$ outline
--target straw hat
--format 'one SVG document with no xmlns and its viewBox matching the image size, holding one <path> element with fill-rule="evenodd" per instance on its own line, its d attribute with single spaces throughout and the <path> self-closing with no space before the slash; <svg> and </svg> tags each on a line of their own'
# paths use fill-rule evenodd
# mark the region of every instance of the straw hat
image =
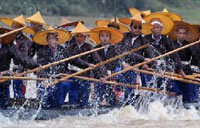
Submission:
<svg viewBox="0 0 200 128">
<path fill-rule="evenodd" d="M 37 33 L 33 36 L 33 41 L 38 44 L 43 45 L 48 45 L 47 39 L 46 38 L 49 33 L 56 33 L 58 36 L 58 43 L 60 44 L 64 43 L 70 39 L 71 38 L 71 34 L 68 32 L 64 30 L 60 29 L 54 29 L 53 27 L 49 27 L 47 30 L 41 31 Z"/>
<path fill-rule="evenodd" d="M 11 43 L 16 39 L 17 33 L 12 33 L 14 34 L 11 34 L 7 36 L 1 38 L 1 42 L 4 44 L 10 44 Z M 0 35 L 8 32 L 12 30 L 5 28 L 0 28 Z"/>
<path fill-rule="evenodd" d="M 7 26 L 12 27 L 13 23 L 14 23 L 18 24 L 22 26 L 26 26 L 25 19 L 23 15 L 21 15 L 13 19 L 5 17 L 0 18 L 0 21 L 7 25 Z"/>
<path fill-rule="evenodd" d="M 175 13 L 171 12 L 170 12 L 165 8 L 164 7 L 163 11 L 159 12 L 155 12 L 157 13 L 165 15 L 169 17 L 174 21 L 182 21 L 182 17 L 179 15 Z"/>
<path fill-rule="evenodd" d="M 109 25 L 107 24 L 115 23 L 115 18 L 114 18 L 110 20 L 97 20 L 96 23 L 97 27 L 104 27 Z M 116 18 L 116 25 L 119 26 L 119 30 L 123 32 L 128 32 L 131 30 L 129 30 L 128 26 L 125 25 L 120 22 L 118 18 Z"/>
<path fill-rule="evenodd" d="M 70 21 L 67 19 L 63 17 L 62 18 L 58 27 L 65 27 L 74 26 L 74 27 L 80 22 L 83 24 L 85 23 L 83 21 L 76 21 L 74 22 Z"/>
<path fill-rule="evenodd" d="M 24 27 L 25 25 L 26 27 L 26 24 L 25 19 L 23 15 L 21 15 L 13 19 L 4 17 L 0 18 L 0 21 L 7 25 L 7 26 L 12 27 L 13 23 L 18 24 Z M 22 31 L 30 34 L 34 34 L 34 33 L 33 29 L 32 29 L 28 27 L 29 28 L 27 28 Z"/>
<path fill-rule="evenodd" d="M 125 24 L 129 26 L 130 26 L 130 24 L 134 21 L 135 21 L 142 24 L 144 21 L 140 14 L 138 13 L 133 16 L 134 17 L 128 18 L 123 18 L 119 19 L 120 22 Z"/>
<path fill-rule="evenodd" d="M 30 17 L 26 18 L 27 23 L 28 22 L 31 22 L 44 25 L 48 25 L 44 20 L 41 15 L 41 13 L 39 11 L 37 12 L 33 15 Z"/>
<path fill-rule="evenodd" d="M 141 11 L 135 8 L 129 8 L 129 12 L 130 12 L 132 16 L 136 16 L 134 15 L 139 13 L 142 17 L 144 17 L 151 14 L 151 10 Z"/>
<path fill-rule="evenodd" d="M 89 29 L 86 27 L 80 22 L 79 22 L 76 27 L 72 30 L 71 34 L 74 34 L 72 35 L 80 33 L 83 34 L 89 34 L 90 33 L 90 29 Z"/>
<path fill-rule="evenodd" d="M 133 21 L 134 23 L 138 24 L 142 24 L 142 28 L 141 32 L 144 34 L 149 33 L 147 32 L 153 28 L 151 24 L 150 23 L 146 23 L 144 19 L 143 21 L 143 19 L 139 13 L 138 14 L 134 14 L 136 15 L 131 18 L 122 18 L 119 20 L 123 23 L 128 25 L 129 27 Z"/>
<path fill-rule="evenodd" d="M 144 18 L 144 21 L 145 19 L 146 23 L 150 23 L 150 25 L 153 21 L 157 21 L 160 22 L 163 26 L 162 32 L 160 32 L 164 35 L 167 35 L 172 29 L 174 24 L 173 20 L 169 17 L 168 16 L 157 13 L 153 13 Z M 143 31 L 143 34 L 147 35 L 152 33 L 151 29 L 147 29 L 144 33 Z"/>
<path fill-rule="evenodd" d="M 95 42 L 98 44 L 102 43 L 101 42 L 99 38 L 99 36 L 100 32 L 105 31 L 107 31 L 111 33 L 111 38 L 110 43 L 113 44 L 119 43 L 123 38 L 123 33 L 121 31 L 111 27 L 98 27 L 91 30 L 90 38 Z"/>
<path fill-rule="evenodd" d="M 177 39 L 176 38 L 176 33 L 178 28 L 182 27 L 186 29 L 187 29 L 188 33 L 187 34 L 186 41 L 191 42 L 193 42 L 199 39 L 199 30 L 194 26 L 188 23 L 181 21 L 175 21 L 174 24 L 174 26 L 172 30 L 169 34 L 169 38 L 173 40 Z"/>
</svg>

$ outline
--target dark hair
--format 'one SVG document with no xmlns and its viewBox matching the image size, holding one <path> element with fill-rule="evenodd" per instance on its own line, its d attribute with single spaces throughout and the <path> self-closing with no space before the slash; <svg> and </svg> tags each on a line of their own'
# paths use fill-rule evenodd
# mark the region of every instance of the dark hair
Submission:
<svg viewBox="0 0 200 128">
<path fill-rule="evenodd" d="M 188 34 L 189 28 L 186 26 L 180 25 L 181 26 L 177 26 L 176 31 L 177 32 L 181 29 L 187 30 L 186 31 Z"/>
</svg>

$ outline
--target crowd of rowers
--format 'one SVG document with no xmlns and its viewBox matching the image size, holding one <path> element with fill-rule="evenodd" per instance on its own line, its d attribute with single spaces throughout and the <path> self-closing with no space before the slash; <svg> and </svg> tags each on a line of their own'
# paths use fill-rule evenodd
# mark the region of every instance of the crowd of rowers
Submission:
<svg viewBox="0 0 200 128">
<path fill-rule="evenodd" d="M 1 27 L 0 32 L 1 34 L 29 25 L 29 27 L 19 32 L 0 38 L 0 76 L 11 76 L 15 74 L 66 58 L 107 45 L 106 48 L 91 53 L 43 70 L 36 72 L 37 78 L 51 78 L 61 73 L 70 74 L 89 67 L 93 67 L 97 64 L 133 49 L 150 43 L 148 47 L 120 58 L 105 65 L 80 75 L 98 79 L 102 82 L 92 82 L 75 78 L 61 82 L 53 86 L 46 88 L 43 86 L 43 82 L 38 81 L 36 85 L 37 87 L 37 99 L 42 100 L 41 104 L 43 108 L 61 107 L 64 103 L 67 93 L 71 105 L 77 104 L 82 108 L 91 106 L 89 99 L 91 92 L 91 85 L 94 85 L 93 97 L 98 106 L 111 106 L 117 104 L 123 91 L 124 96 L 122 99 L 123 104 L 134 104 L 135 97 L 135 92 L 133 88 L 117 86 L 112 86 L 104 83 L 107 76 L 115 72 L 122 70 L 139 63 L 150 60 L 152 58 L 166 53 L 198 40 L 200 35 L 198 25 L 192 25 L 182 20 L 180 15 L 170 12 L 165 9 L 160 12 L 141 11 L 134 8 L 129 9 L 133 17 L 108 20 L 100 20 L 96 21 L 96 27 L 90 30 L 85 26 L 83 21 L 71 22 L 66 21 L 58 27 L 52 27 L 45 22 L 39 12 L 28 18 L 24 18 L 22 15 L 13 19 L 1 16 L 0 21 L 4 24 L 10 27 L 10 29 Z M 142 73 L 136 73 L 133 69 L 110 79 L 113 81 L 131 84 L 141 83 L 141 86 L 152 87 L 159 89 L 167 89 L 168 91 L 175 92 L 177 96 L 182 96 L 183 103 L 195 103 L 199 104 L 199 89 L 198 85 L 185 83 L 179 81 L 171 80 Z M 178 52 L 148 64 L 143 65 L 138 69 L 148 70 L 159 73 L 167 71 L 176 73 L 183 76 L 192 74 L 199 71 L 200 65 L 200 44 L 184 49 Z M 0 108 L 5 109 L 8 107 L 10 96 L 9 86 L 12 81 L 5 81 L 0 83 Z M 14 99 L 25 98 L 25 88 L 23 80 L 13 80 Z M 12 71 L 10 67 L 12 58 L 14 63 Z"/>
</svg>

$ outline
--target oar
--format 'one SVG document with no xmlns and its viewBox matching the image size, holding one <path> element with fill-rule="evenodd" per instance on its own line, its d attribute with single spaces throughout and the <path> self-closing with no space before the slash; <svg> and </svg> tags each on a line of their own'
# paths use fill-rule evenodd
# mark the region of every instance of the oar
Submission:
<svg viewBox="0 0 200 128">
<path fill-rule="evenodd" d="M 185 75 L 184 77 L 181 75 L 175 73 L 165 72 L 164 73 L 164 74 L 172 76 L 186 79 L 200 82 L 200 80 L 196 78 L 192 77 L 189 75 Z"/>
<path fill-rule="evenodd" d="M 28 27 L 26 26 L 19 28 L 8 32 L 1 35 L 0 34 L 0 38 L 2 38 L 11 34 L 15 33 L 24 29 Z"/>
<path fill-rule="evenodd" d="M 131 66 L 118 72 L 111 74 L 107 77 L 107 79 L 115 76 L 119 74 L 121 74 L 133 69 L 143 65 L 147 64 L 156 60 L 164 57 L 175 53 L 182 50 L 197 44 L 200 43 L 200 39 L 199 41 L 196 41 L 187 45 L 183 46 L 179 48 L 166 53 L 156 57 L 152 58 L 148 61 L 145 61 L 141 63 L 139 63 L 133 66 Z"/>
<path fill-rule="evenodd" d="M 196 84 L 196 85 L 200 85 L 200 82 L 193 81 L 191 80 L 187 80 L 183 78 L 172 76 L 164 74 L 163 75 L 158 73 L 153 72 L 145 70 L 133 69 L 133 71 L 139 72 L 152 75 L 158 76 L 163 78 L 167 78 L 179 81 L 187 83 Z"/>
<path fill-rule="evenodd" d="M 147 44 L 139 47 L 126 52 L 114 57 L 102 62 L 97 64 L 93 67 L 89 67 L 81 71 L 79 71 L 75 73 L 69 75 L 58 80 L 53 81 L 52 83 L 47 84 L 43 85 L 46 86 L 46 87 L 54 85 L 60 82 L 61 81 L 65 80 L 70 78 L 84 73 L 92 70 L 96 68 L 104 65 L 108 63 L 118 59 L 122 57 L 137 51 L 145 48 L 149 46 L 149 44 Z"/>
<path fill-rule="evenodd" d="M 7 76 L 0 76 L 0 79 L 6 79 L 19 80 L 29 80 L 40 81 L 44 81 L 49 79 L 47 78 L 40 78 L 26 77 L 21 77 Z M 56 79 L 52 79 L 50 80 L 54 80 Z M 72 80 L 68 80 L 66 81 L 70 81 Z"/>
<path fill-rule="evenodd" d="M 43 81 L 48 79 L 45 78 L 40 78 L 26 77 L 21 77 L 7 76 L 0 76 L 0 80 L 3 79 L 7 79 L 20 80 L 30 80 Z"/>
<path fill-rule="evenodd" d="M 29 70 L 22 73 L 20 73 L 13 76 L 19 77 L 17 76 L 22 76 L 30 73 L 37 72 L 44 69 L 57 65 L 61 63 L 63 63 L 70 60 L 80 57 L 84 55 L 86 55 L 96 51 L 98 51 L 107 47 L 109 46 L 104 46 L 99 48 L 98 48 L 90 50 L 91 51 L 84 52 L 80 54 L 75 55 L 67 58 L 63 59 L 62 60 L 51 63 L 50 63 L 46 65 L 41 66 L 34 69 Z M 4 82 L 8 80 L 9 80 L 11 79 L 6 79 L 4 80 L 0 80 L 0 83 Z"/>
<path fill-rule="evenodd" d="M 80 76 L 75 76 L 73 77 L 78 79 L 90 81 L 102 83 L 110 85 L 116 85 L 126 87 L 134 88 L 140 90 L 153 91 L 151 92 L 163 93 L 163 90 L 158 89 L 154 88 L 143 87 L 138 85 L 138 84 L 133 85 L 131 84 L 122 83 L 110 81 L 105 81 L 103 82 L 98 79 L 86 77 Z M 175 96 L 175 93 L 174 92 L 170 92 L 166 91 L 165 94 L 173 96 Z M 64 76 L 70 76 L 67 74 L 61 74 Z"/>
</svg>

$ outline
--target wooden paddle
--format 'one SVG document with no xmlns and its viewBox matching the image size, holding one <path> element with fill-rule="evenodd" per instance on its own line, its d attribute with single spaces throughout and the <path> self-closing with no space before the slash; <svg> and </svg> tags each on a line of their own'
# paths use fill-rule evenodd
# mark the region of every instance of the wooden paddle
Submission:
<svg viewBox="0 0 200 128">
<path fill-rule="evenodd" d="M 107 79 L 115 76 L 119 74 L 121 74 L 133 69 L 138 68 L 136 67 L 142 66 L 151 62 L 155 61 L 156 60 L 164 57 L 175 53 L 182 50 L 197 44 L 200 43 L 200 39 L 199 41 L 196 41 L 187 45 L 183 46 L 179 48 L 166 53 L 156 57 L 152 58 L 148 61 L 145 61 L 141 63 L 139 63 L 133 66 L 131 66 L 118 72 L 112 74 L 107 77 Z"/>
<path fill-rule="evenodd" d="M 143 90 L 155 92 L 160 93 L 164 93 L 164 91 L 159 89 L 145 87 L 139 86 L 139 84 L 132 85 L 130 84 L 122 83 L 111 81 L 106 81 L 102 82 L 101 80 L 93 78 L 86 77 L 80 76 L 75 76 L 73 77 L 79 79 L 83 80 L 96 82 L 101 83 L 102 83 L 110 85 L 116 85 L 126 87 L 134 88 L 139 90 Z M 174 92 L 170 92 L 166 91 L 165 94 L 172 96 L 175 96 L 175 93 Z M 66 77 L 70 75 L 66 74 L 62 74 L 62 76 L 66 76 Z"/>
<path fill-rule="evenodd" d="M 104 65 L 108 63 L 121 58 L 122 57 L 132 53 L 140 50 L 145 48 L 149 46 L 149 44 L 147 44 L 139 47 L 126 52 L 114 57 L 102 62 L 97 64 L 93 67 L 89 67 L 81 71 L 79 71 L 75 73 L 69 75 L 58 80 L 53 81 L 52 83 L 47 84 L 43 85 L 46 86 L 46 87 L 54 85 L 60 82 L 61 81 L 66 80 L 70 78 L 84 73 L 92 70 L 96 68 Z"/>
<path fill-rule="evenodd" d="M 174 76 L 167 75 L 165 74 L 161 74 L 149 71 L 145 70 L 133 69 L 133 71 L 139 72 L 151 75 L 158 76 L 163 78 L 167 78 L 179 81 L 183 82 L 188 83 L 199 85 L 200 85 L 200 82 L 196 82 L 196 81 L 189 80 L 182 78 Z"/>
<path fill-rule="evenodd" d="M 1 35 L 0 34 L 0 38 L 2 38 L 9 35 L 20 31 L 28 27 L 26 26 L 19 28 L 8 32 Z"/>
</svg>

